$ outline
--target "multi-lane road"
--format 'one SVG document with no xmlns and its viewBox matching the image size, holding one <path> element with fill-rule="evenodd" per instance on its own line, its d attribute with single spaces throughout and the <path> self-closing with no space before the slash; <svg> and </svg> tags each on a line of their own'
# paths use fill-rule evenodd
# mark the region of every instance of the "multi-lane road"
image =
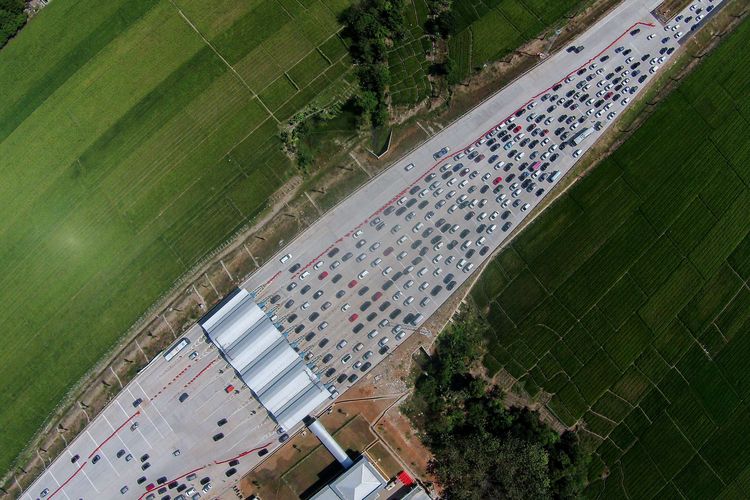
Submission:
<svg viewBox="0 0 750 500">
<path fill-rule="evenodd" d="M 666 27 L 650 13 L 660 2 L 652 0 L 627 0 L 562 50 L 550 57 L 405 156 L 322 217 L 244 283 L 322 380 L 340 393 L 367 374 L 423 322 L 507 240 L 513 231 L 669 61 L 692 28 L 719 7 L 721 0 L 697 0 Z M 184 337 L 191 343 L 169 360 L 160 354 L 108 405 L 24 493 L 23 498 L 134 498 L 182 500 L 221 493 L 287 439 L 277 433 L 274 423 L 195 324 Z"/>
</svg>

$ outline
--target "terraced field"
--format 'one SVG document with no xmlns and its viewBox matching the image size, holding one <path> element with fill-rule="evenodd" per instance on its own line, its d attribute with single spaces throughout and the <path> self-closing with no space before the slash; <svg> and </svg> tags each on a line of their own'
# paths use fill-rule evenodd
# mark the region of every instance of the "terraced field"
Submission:
<svg viewBox="0 0 750 500">
<path fill-rule="evenodd" d="M 267 197 L 293 173 L 293 167 L 279 149 L 276 125 L 310 102 L 328 103 L 346 96 L 352 89 L 351 68 L 337 19 L 349 0 L 107 0 L 53 1 L 0 55 L 0 291 L 3 351 L 0 355 L 0 470 L 5 470 L 65 393 L 123 333 L 184 272 L 266 207 Z"/>
<path fill-rule="evenodd" d="M 746 432 L 750 422 L 750 286 L 750 52 L 750 22 L 746 21 L 698 67 L 621 148 L 560 199 L 491 263 L 472 293 L 492 327 L 485 364 L 492 374 L 504 368 L 532 395 L 552 394 L 548 407 L 566 426 L 581 422 L 583 440 L 594 452 L 588 496 L 607 498 L 747 498 L 750 494 L 750 442 Z"/>
</svg>

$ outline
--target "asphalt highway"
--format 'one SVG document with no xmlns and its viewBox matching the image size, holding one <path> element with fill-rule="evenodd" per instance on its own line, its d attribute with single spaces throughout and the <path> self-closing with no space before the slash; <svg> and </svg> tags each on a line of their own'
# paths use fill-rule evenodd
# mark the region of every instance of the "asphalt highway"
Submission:
<svg viewBox="0 0 750 500">
<path fill-rule="evenodd" d="M 323 216 L 251 276 L 242 286 L 252 293 L 324 383 L 340 394 L 367 374 L 423 322 L 500 247 L 507 243 L 513 232 L 575 164 L 669 61 L 699 19 L 684 20 L 719 9 L 720 1 L 698 0 L 682 14 L 683 20 L 663 27 L 650 12 L 660 3 L 653 0 L 626 0 L 570 44 L 577 50 L 563 50 L 551 56 L 405 156 Z M 190 343 L 169 360 L 160 354 L 107 406 L 25 492 L 23 499 L 54 498 L 78 499 L 133 498 L 184 500 L 219 495 L 282 443 L 274 423 L 196 324 L 184 336 Z"/>
</svg>

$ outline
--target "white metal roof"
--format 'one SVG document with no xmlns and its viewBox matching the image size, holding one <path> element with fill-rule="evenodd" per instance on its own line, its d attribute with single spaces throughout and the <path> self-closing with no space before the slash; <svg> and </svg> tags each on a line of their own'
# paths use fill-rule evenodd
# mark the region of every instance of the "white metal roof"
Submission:
<svg viewBox="0 0 750 500">
<path fill-rule="evenodd" d="M 209 337 L 275 420 L 288 431 L 329 398 L 330 394 L 317 377 L 305 364 L 301 358 L 246 290 L 240 289 L 200 323 Z"/>
<path fill-rule="evenodd" d="M 379 492 L 384 488 L 386 482 L 381 473 L 363 456 L 351 467 L 344 472 L 311 498 L 311 500 L 371 500 L 377 497 Z"/>
</svg>

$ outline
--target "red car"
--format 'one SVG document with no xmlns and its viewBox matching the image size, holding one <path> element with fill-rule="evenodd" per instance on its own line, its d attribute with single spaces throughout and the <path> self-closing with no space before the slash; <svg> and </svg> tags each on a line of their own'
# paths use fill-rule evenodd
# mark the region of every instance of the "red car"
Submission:
<svg viewBox="0 0 750 500">
<path fill-rule="evenodd" d="M 225 391 L 226 393 L 230 393 L 234 390 L 234 386 L 230 384 L 231 385 L 226 386 Z"/>
<path fill-rule="evenodd" d="M 604 97 L 606 99 L 608 99 L 612 97 L 613 93 L 611 90 L 610 92 L 606 93 Z"/>
<path fill-rule="evenodd" d="M 351 289 L 352 288 L 357 285 L 357 280 L 352 280 L 348 283 L 347 287 Z"/>
<path fill-rule="evenodd" d="M 152 483 L 151 483 L 146 487 L 147 491 L 151 491 L 155 489 L 155 485 Z"/>
<path fill-rule="evenodd" d="M 382 292 L 378 291 L 372 296 L 372 300 L 375 301 L 380 300 L 378 299 L 382 297 Z"/>
<path fill-rule="evenodd" d="M 519 125 L 517 125 L 513 130 L 514 133 L 517 133 L 521 131 L 522 127 Z"/>
<path fill-rule="evenodd" d="M 353 314 L 349 317 L 349 321 L 352 322 L 356 321 L 358 318 L 358 314 L 354 313 L 356 314 Z"/>
<path fill-rule="evenodd" d="M 493 185 L 497 185 L 498 184 L 502 181 L 502 177 L 499 176 L 493 180 Z"/>
<path fill-rule="evenodd" d="M 319 276 L 318 279 L 321 280 L 325 279 L 328 275 L 329 273 L 327 271 L 323 271 Z"/>
<path fill-rule="evenodd" d="M 544 136 L 549 132 L 548 129 L 544 129 L 540 134 L 540 136 Z"/>
</svg>

